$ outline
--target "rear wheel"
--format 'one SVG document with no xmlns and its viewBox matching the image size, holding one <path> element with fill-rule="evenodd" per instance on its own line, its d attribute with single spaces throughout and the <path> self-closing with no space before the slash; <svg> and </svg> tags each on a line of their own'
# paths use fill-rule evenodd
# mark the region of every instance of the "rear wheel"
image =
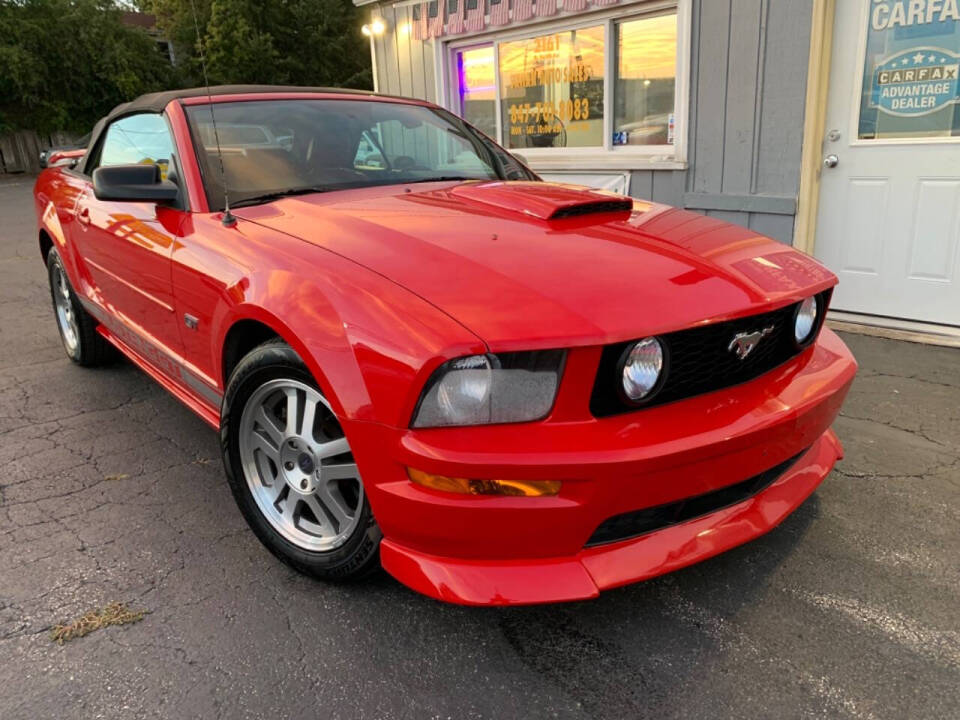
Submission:
<svg viewBox="0 0 960 720">
<path fill-rule="evenodd" d="M 112 346 L 97 332 L 97 322 L 85 310 L 71 287 L 60 256 L 55 247 L 49 251 L 47 259 L 48 275 L 52 299 L 59 332 L 66 353 L 71 360 L 83 366 L 97 366 L 115 358 Z"/>
<path fill-rule="evenodd" d="M 277 340 L 259 346 L 240 361 L 228 384 L 222 416 L 221 441 L 230 487 L 246 520 L 260 540 L 280 559 L 306 574 L 325 579 L 346 579 L 360 576 L 377 567 L 380 532 L 374 520 L 350 446 L 333 411 L 298 355 L 286 344 Z"/>
</svg>

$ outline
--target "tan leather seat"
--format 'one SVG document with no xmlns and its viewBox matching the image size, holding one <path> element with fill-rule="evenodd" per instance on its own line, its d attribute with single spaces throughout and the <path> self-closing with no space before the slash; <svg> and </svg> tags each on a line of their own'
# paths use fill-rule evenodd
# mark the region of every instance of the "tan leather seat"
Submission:
<svg viewBox="0 0 960 720">
<path fill-rule="evenodd" d="M 228 185 L 231 189 L 243 192 L 262 191 L 268 189 L 280 189 L 307 186 L 311 184 L 309 178 L 297 164 L 291 154 L 280 148 L 247 148 L 242 153 L 228 152 L 223 153 L 224 169 Z M 215 152 L 210 158 L 210 168 L 217 168 L 218 161 Z"/>
</svg>

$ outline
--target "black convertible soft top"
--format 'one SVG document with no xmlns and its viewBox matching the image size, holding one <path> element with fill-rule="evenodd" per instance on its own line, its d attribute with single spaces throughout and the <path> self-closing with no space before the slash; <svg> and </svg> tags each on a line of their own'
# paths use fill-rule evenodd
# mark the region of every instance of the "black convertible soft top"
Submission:
<svg viewBox="0 0 960 720">
<path fill-rule="evenodd" d="M 372 91 L 339 88 L 261 85 L 222 85 L 218 86 L 189 88 L 145 94 L 127 103 L 119 105 L 108 114 L 105 119 L 110 120 L 118 116 L 140 112 L 160 112 L 173 100 L 198 97 L 237 94 L 248 94 L 290 92 L 374 95 Z"/>
<path fill-rule="evenodd" d="M 93 129 L 84 162 L 84 170 L 92 157 L 91 151 L 96 145 L 105 126 L 113 120 L 123 116 L 144 112 L 161 113 L 172 100 L 210 96 L 214 97 L 223 95 L 292 92 L 328 94 L 350 94 L 366 96 L 375 96 L 374 91 L 339 88 L 267 85 L 220 85 L 208 87 L 198 87 L 145 94 L 129 102 L 118 105 L 108 114 L 97 122 Z"/>
</svg>

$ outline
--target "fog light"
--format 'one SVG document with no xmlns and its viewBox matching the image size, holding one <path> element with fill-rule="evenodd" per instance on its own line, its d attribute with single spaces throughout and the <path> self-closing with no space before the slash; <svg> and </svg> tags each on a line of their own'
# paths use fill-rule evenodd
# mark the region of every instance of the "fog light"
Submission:
<svg viewBox="0 0 960 720">
<path fill-rule="evenodd" d="M 813 330 L 816 324 L 818 313 L 818 306 L 816 297 L 807 297 L 800 305 L 797 311 L 795 319 L 795 341 L 801 345 L 810 339 Z"/>
<path fill-rule="evenodd" d="M 556 496 L 559 492 L 562 481 L 552 480 L 540 481 L 454 478 L 425 472 L 412 468 L 406 468 L 410 480 L 419 485 L 437 490 L 462 494 L 518 496 L 528 497 L 545 496 Z"/>
<path fill-rule="evenodd" d="M 622 363 L 621 379 L 623 392 L 628 400 L 635 403 L 647 398 L 658 386 L 661 379 L 664 363 L 664 356 L 663 347 L 659 339 L 655 337 L 647 337 L 635 343 L 628 349 L 623 358 Z"/>
</svg>

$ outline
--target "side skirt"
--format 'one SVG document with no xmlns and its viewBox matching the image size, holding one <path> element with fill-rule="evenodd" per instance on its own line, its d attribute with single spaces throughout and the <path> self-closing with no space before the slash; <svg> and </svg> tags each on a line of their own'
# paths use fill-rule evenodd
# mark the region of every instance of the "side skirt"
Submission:
<svg viewBox="0 0 960 720">
<path fill-rule="evenodd" d="M 176 383 L 158 369 L 145 358 L 111 332 L 106 326 L 101 323 L 96 327 L 99 333 L 142 370 L 195 413 L 215 430 L 219 430 L 220 424 L 219 411 L 208 404 L 204 401 Z"/>
<path fill-rule="evenodd" d="M 88 298 L 79 297 L 81 304 L 98 322 L 97 330 L 102 336 L 135 364 L 215 429 L 219 430 L 220 420 L 219 408 L 222 397 L 218 391 L 210 387 L 174 357 L 125 326 L 121 320 L 112 316 L 96 302 Z M 171 377 L 171 373 L 165 372 L 108 326 L 111 319 L 121 327 L 121 334 L 128 333 L 133 342 L 156 351 L 160 357 L 168 361 L 172 368 L 176 368 L 183 382 L 179 383 Z"/>
</svg>

